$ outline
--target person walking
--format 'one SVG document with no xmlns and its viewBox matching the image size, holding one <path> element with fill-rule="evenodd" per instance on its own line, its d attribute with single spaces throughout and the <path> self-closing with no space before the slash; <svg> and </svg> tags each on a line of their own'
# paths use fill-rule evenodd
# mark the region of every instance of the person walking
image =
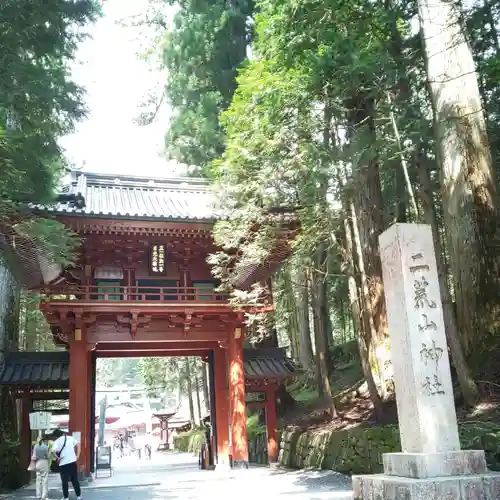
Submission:
<svg viewBox="0 0 500 500">
<path fill-rule="evenodd" d="M 36 500 L 48 500 L 48 483 L 50 468 L 50 450 L 48 442 L 48 438 L 45 434 L 35 446 L 34 445 L 32 456 L 32 462 L 34 462 L 34 469 L 36 473 Z"/>
<path fill-rule="evenodd" d="M 78 478 L 77 462 L 79 458 L 81 450 L 80 444 L 71 436 L 64 433 L 58 428 L 54 433 L 55 440 L 53 444 L 52 451 L 55 455 L 58 462 L 60 475 L 62 484 L 63 496 L 63 500 L 69 500 L 69 482 L 71 482 L 78 500 L 81 500 L 81 489 Z"/>
</svg>

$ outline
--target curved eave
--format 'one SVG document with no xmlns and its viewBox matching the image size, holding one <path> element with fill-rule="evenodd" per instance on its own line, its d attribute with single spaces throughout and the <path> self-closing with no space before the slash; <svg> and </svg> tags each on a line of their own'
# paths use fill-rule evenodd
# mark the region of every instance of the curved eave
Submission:
<svg viewBox="0 0 500 500">
<path fill-rule="evenodd" d="M 134 221 L 157 222 L 175 222 L 188 224 L 191 223 L 214 224 L 219 221 L 228 220 L 227 216 L 199 217 L 192 217 L 188 218 L 184 217 L 166 216 L 155 216 L 139 214 L 123 213 L 110 213 L 87 211 L 83 209 L 77 210 L 52 210 L 48 208 L 35 208 L 34 212 L 38 215 L 55 218 L 60 217 L 69 217 L 107 220 Z"/>
<path fill-rule="evenodd" d="M 44 255 L 30 239 L 21 237 L 17 235 L 12 239 L 13 243 L 6 240 L 0 246 L 6 252 L 8 252 L 10 260 L 10 266 L 14 274 L 21 284 L 29 289 L 38 287 L 42 284 L 48 284 L 56 280 L 62 274 L 63 270 L 61 266 L 56 265 L 44 256 Z"/>
<path fill-rule="evenodd" d="M 279 241 L 273 249 L 262 262 L 236 263 L 230 279 L 231 283 L 235 288 L 248 291 L 254 283 L 266 281 L 271 276 L 281 268 L 292 253 L 291 242 L 287 240 L 285 241 Z"/>
</svg>

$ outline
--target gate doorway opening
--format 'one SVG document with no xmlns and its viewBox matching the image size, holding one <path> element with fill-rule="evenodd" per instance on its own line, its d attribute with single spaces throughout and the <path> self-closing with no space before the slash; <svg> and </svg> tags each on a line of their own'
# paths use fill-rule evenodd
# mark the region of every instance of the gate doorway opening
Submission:
<svg viewBox="0 0 500 500">
<path fill-rule="evenodd" d="M 95 416 L 94 432 L 91 437 L 94 463 L 91 463 L 91 471 L 98 469 L 99 448 L 111 449 L 112 460 L 116 467 L 133 459 L 143 462 L 149 461 L 157 455 L 173 449 L 175 435 L 188 431 L 203 432 L 206 437 L 206 447 L 210 452 L 209 463 L 214 466 L 215 460 L 213 453 L 215 446 L 211 423 L 215 398 L 210 363 L 211 354 L 210 349 L 195 350 L 183 352 L 175 351 L 153 351 L 149 353 L 100 351 L 96 349 L 96 370 L 95 385 L 91 389 L 93 396 L 92 406 Z"/>
</svg>

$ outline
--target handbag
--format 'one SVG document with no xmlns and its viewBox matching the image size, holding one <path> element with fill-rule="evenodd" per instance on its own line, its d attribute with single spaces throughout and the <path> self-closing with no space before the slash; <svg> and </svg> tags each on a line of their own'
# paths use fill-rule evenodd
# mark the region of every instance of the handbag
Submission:
<svg viewBox="0 0 500 500">
<path fill-rule="evenodd" d="M 27 469 L 27 471 L 29 471 L 31 472 L 36 470 L 36 461 L 37 463 L 35 452 L 35 447 L 33 447 L 32 455 L 31 456 L 30 463 Z"/>
</svg>

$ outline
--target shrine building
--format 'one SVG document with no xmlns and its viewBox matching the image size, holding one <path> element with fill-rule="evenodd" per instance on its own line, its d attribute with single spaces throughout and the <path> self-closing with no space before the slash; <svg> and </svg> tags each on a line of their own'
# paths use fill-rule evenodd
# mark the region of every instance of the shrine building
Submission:
<svg viewBox="0 0 500 500">
<path fill-rule="evenodd" d="M 35 208 L 39 216 L 56 219 L 78 234 L 82 242 L 75 267 L 60 269 L 38 254 L 39 269 L 30 268 L 30 286 L 40 291 L 42 298 L 40 307 L 50 325 L 55 343 L 67 349 L 57 353 L 7 353 L 0 379 L 22 403 L 23 452 L 29 460 L 29 413 L 41 400 L 69 398 L 69 430 L 80 434 L 82 451 L 79 463 L 80 473 L 89 474 L 94 471 L 96 359 L 100 357 L 198 356 L 209 363 L 211 418 L 213 425 L 213 462 L 222 467 L 248 467 L 248 449 L 246 426 L 247 405 L 264 407 L 266 411 L 269 462 L 276 461 L 278 450 L 276 423 L 276 391 L 285 380 L 294 376 L 295 369 L 281 348 L 253 348 L 245 343 L 245 309 L 230 306 L 228 296 L 217 291 L 218 284 L 212 276 L 207 256 L 217 250 L 211 233 L 216 221 L 229 218 L 218 207 L 217 201 L 206 181 L 192 178 L 158 179 L 86 173 L 76 171 L 60 197 L 61 202 L 53 206 Z M 235 257 L 230 278 L 237 289 L 249 289 L 253 283 L 265 282 L 289 253 L 289 238 L 287 230 L 280 230 L 274 247 L 263 261 L 243 264 Z M 269 299 L 253 308 L 273 309 Z"/>
</svg>

